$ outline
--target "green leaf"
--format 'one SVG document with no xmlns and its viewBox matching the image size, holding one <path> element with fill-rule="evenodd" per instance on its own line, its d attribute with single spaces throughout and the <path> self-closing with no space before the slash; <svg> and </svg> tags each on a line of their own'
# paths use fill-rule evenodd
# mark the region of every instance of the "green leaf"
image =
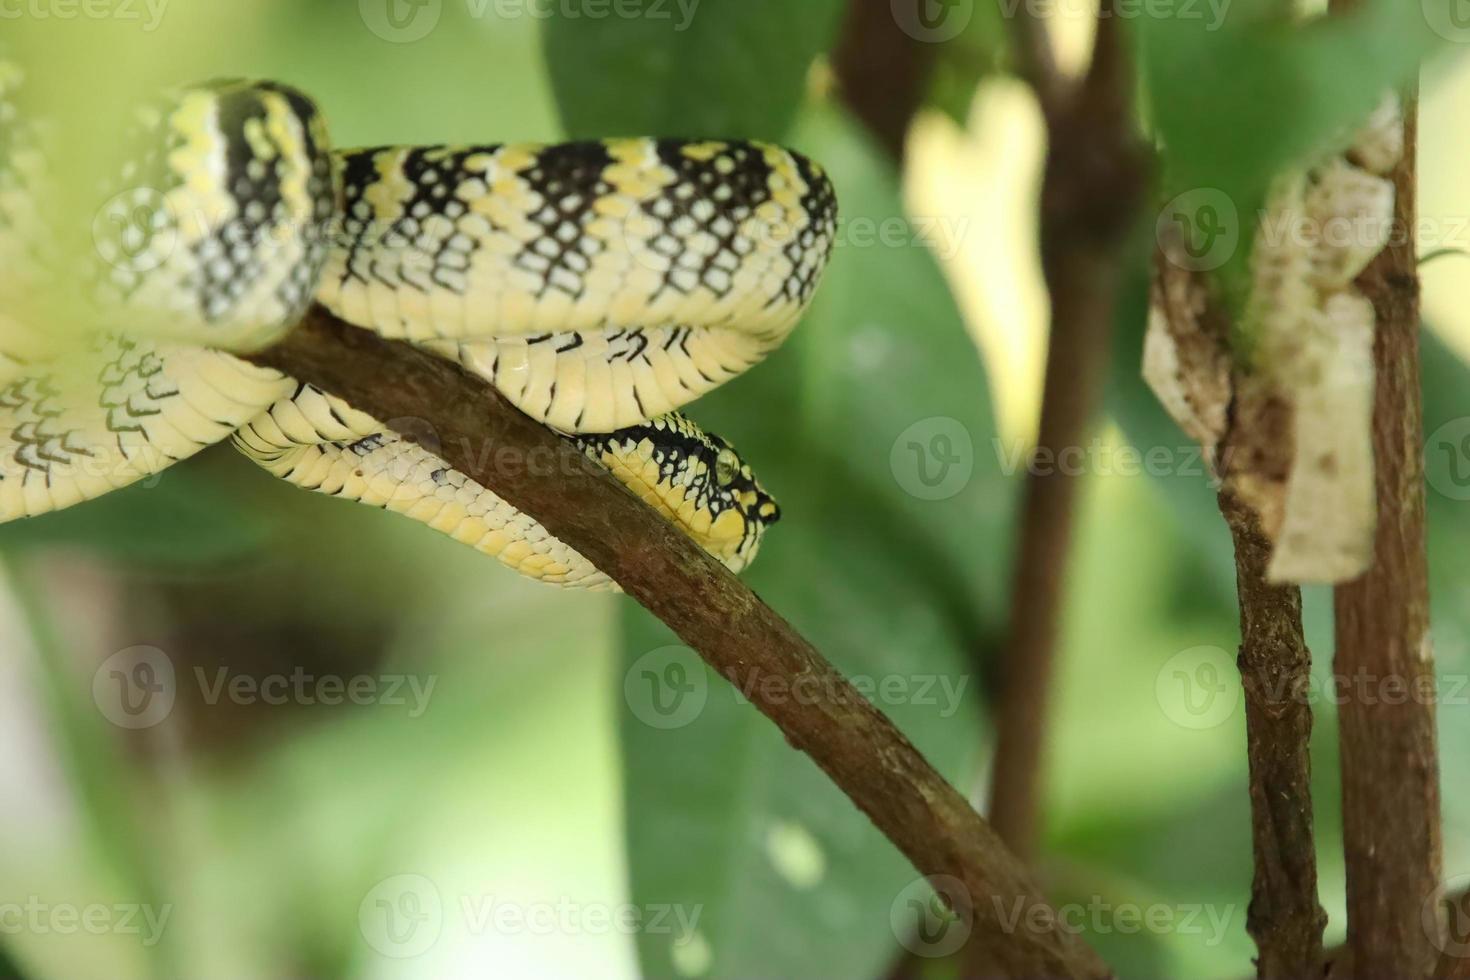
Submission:
<svg viewBox="0 0 1470 980">
<path fill-rule="evenodd" d="M 844 4 L 837 0 L 703 0 L 618 0 L 610 17 L 573 16 L 565 6 L 544 25 L 543 42 L 553 88 L 566 131 L 573 138 L 640 135 L 780 139 L 789 128 L 798 110 L 812 61 L 832 44 Z"/>
<path fill-rule="evenodd" d="M 971 104 L 981 81 L 1001 69 L 1006 59 L 1006 26 L 1001 19 L 1001 4 L 981 2 L 975 5 L 963 31 L 953 39 L 936 46 L 926 103 L 943 112 L 961 127 L 968 125 Z"/>
<path fill-rule="evenodd" d="M 1004 595 L 1015 484 L 1001 473 L 983 366 L 930 253 L 906 234 L 876 235 L 870 229 L 911 229 L 887 165 L 846 120 L 824 111 L 804 120 L 795 142 L 832 172 L 846 218 L 833 264 L 812 313 L 774 358 L 694 406 L 693 415 L 740 447 L 784 509 L 749 577 L 751 585 L 878 703 L 949 779 L 970 787 L 985 740 L 975 696 L 983 685 L 978 656 L 998 629 Z M 728 684 L 711 673 L 652 619 L 631 606 L 625 615 L 622 738 L 626 763 L 627 831 L 634 903 L 701 908 L 697 937 L 681 944 L 679 935 L 639 935 L 645 976 L 880 975 L 901 946 L 889 913 L 916 873 L 824 775 Z"/>
<path fill-rule="evenodd" d="M 64 546 L 81 547 L 135 563 L 151 565 L 182 565 L 218 562 L 262 549 L 270 537 L 270 521 L 261 513 L 242 506 L 205 472 L 212 461 L 199 457 L 132 486 L 60 512 L 0 525 L 0 554 L 38 547 Z M 237 466 L 234 471 L 247 479 L 264 477 Z M 221 449 L 205 455 L 216 456 L 233 450 Z"/>
<path fill-rule="evenodd" d="M 1167 152 L 1169 193 L 1206 188 L 1222 190 L 1245 214 L 1257 207 L 1272 176 L 1290 164 L 1327 149 L 1358 126 L 1386 93 L 1414 78 L 1418 63 L 1437 43 L 1419 5 L 1398 0 L 1370 0 L 1352 14 L 1296 26 L 1268 22 L 1240 9 L 1223 8 L 1219 17 L 1160 16 L 1140 19 L 1138 34 L 1154 126 Z"/>
</svg>

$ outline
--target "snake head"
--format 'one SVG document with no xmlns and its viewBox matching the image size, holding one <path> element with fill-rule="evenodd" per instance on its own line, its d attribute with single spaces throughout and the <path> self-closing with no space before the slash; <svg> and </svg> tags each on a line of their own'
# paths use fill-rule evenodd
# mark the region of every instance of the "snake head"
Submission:
<svg viewBox="0 0 1470 980">
<path fill-rule="evenodd" d="M 603 435 L 574 436 L 575 443 L 661 514 L 732 571 L 740 573 L 755 559 L 766 529 L 780 519 L 780 507 L 758 481 L 749 465 L 723 438 L 703 431 L 695 422 L 678 413 L 669 413 L 642 424 Z"/>
</svg>

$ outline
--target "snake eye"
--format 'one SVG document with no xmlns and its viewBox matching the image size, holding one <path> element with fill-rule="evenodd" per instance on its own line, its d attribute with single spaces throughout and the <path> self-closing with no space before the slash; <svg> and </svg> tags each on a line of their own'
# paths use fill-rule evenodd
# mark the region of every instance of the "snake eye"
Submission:
<svg viewBox="0 0 1470 980">
<path fill-rule="evenodd" d="M 721 449 L 716 460 L 715 474 L 718 485 L 722 487 L 727 487 L 733 482 L 740 468 L 740 462 L 738 457 L 731 449 Z"/>
</svg>

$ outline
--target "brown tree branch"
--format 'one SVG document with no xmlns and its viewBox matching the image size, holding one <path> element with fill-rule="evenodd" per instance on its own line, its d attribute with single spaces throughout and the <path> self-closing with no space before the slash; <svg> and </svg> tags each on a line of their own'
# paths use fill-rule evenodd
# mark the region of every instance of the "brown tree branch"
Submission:
<svg viewBox="0 0 1470 980">
<path fill-rule="evenodd" d="M 1440 910 L 1451 919 L 1451 930 L 1443 938 L 1443 953 L 1433 975 L 1434 980 L 1465 980 L 1470 977 L 1470 931 L 1466 928 L 1470 921 L 1470 891 L 1459 891 L 1436 896 Z M 1353 968 L 1351 949 L 1346 944 L 1328 949 L 1324 955 L 1325 966 L 1321 975 L 1327 980 L 1347 980 L 1358 975 Z M 1427 917 L 1434 910 L 1427 906 L 1423 911 Z"/>
<path fill-rule="evenodd" d="M 1069 447 L 1081 446 L 1099 408 L 1123 261 L 1147 181 L 1146 156 L 1134 129 L 1131 107 L 1134 77 L 1116 16 L 1100 16 L 1091 72 L 1074 87 L 1064 92 L 1052 64 L 1045 29 L 1022 4 L 1015 13 L 1018 55 L 1044 109 L 1050 146 L 1043 184 L 1041 224 L 1042 264 L 1053 307 L 1037 448 L 1038 458 L 1056 458 Z M 1074 520 L 1078 479 L 1053 467 L 1031 466 L 1028 473 L 1012 588 L 1009 641 L 1004 662 L 989 816 L 998 833 L 1023 859 L 1031 857 L 1038 833 L 1039 790 L 1051 682 Z"/>
<path fill-rule="evenodd" d="M 907 132 L 913 118 L 923 104 L 938 45 L 912 36 L 903 30 L 890 4 L 876 0 L 851 0 L 833 62 L 841 99 L 861 120 L 895 162 L 903 159 Z M 930 0 L 899 0 L 916 8 Z"/>
<path fill-rule="evenodd" d="M 1470 932 L 1466 929 L 1470 920 L 1470 892 L 1462 891 L 1444 897 L 1440 904 L 1445 914 L 1447 930 L 1440 935 L 1441 954 L 1434 975 L 1435 980 L 1467 980 L 1470 976 Z"/>
<path fill-rule="evenodd" d="M 1224 481 L 1217 501 L 1234 541 L 1241 640 L 1237 663 L 1246 700 L 1246 733 L 1251 807 L 1253 875 L 1247 929 L 1258 947 L 1257 975 L 1287 980 L 1320 974 L 1325 917 L 1318 900 L 1311 783 L 1310 738 L 1313 719 L 1308 694 L 1311 663 L 1302 628 L 1300 588 L 1270 584 L 1266 578 L 1272 544 L 1254 507 L 1239 493 L 1241 487 L 1283 484 L 1289 474 L 1293 441 L 1291 410 L 1271 385 L 1236 364 L 1230 349 L 1231 319 L 1203 274 L 1190 271 L 1173 248 L 1167 246 L 1157 253 L 1153 301 L 1182 367 L 1175 381 L 1214 457 L 1214 467 Z"/>
<path fill-rule="evenodd" d="M 793 746 L 807 753 L 920 871 L 931 879 L 998 964 L 1000 975 L 1012 977 L 1107 977 L 1109 972 L 1098 956 L 1060 922 L 1023 867 L 960 793 L 946 783 L 904 736 L 784 620 L 693 542 L 553 432 L 513 409 L 496 391 L 445 360 L 340 322 L 318 307 L 283 343 L 251 359 L 335 394 L 374 417 L 391 421 L 405 437 L 419 438 L 426 422 L 437 440 L 436 450 L 445 460 L 543 524 L 546 529 L 589 559 L 670 627 L 724 677 L 741 681 L 756 707 L 777 724 Z M 750 685 L 752 676 L 771 680 Z"/>
<path fill-rule="evenodd" d="M 1269 584 L 1266 577 L 1273 547 L 1254 510 L 1227 488 L 1221 491 L 1218 502 L 1234 541 L 1242 639 L 1237 662 L 1245 695 L 1254 870 L 1246 928 L 1258 947 L 1257 969 L 1259 978 L 1287 980 L 1320 975 L 1326 915 L 1318 900 L 1316 860 L 1312 820 L 1310 744 L 1312 713 L 1307 695 L 1311 681 L 1311 656 L 1304 639 L 1301 617 L 1301 593 L 1298 587 Z"/>
<path fill-rule="evenodd" d="M 1419 363 L 1419 287 L 1415 237 L 1400 234 L 1359 279 L 1358 287 L 1378 311 L 1374 355 L 1376 385 L 1372 430 L 1376 477 L 1377 521 L 1372 565 L 1364 575 L 1335 589 L 1336 677 L 1344 696 L 1340 709 L 1344 839 L 1347 874 L 1348 943 L 1356 976 L 1427 976 L 1434 970 L 1437 937 L 1423 926 L 1422 908 L 1441 881 L 1440 797 L 1434 698 L 1435 670 L 1430 638 Z M 1416 105 L 1411 98 L 1405 104 L 1405 154 L 1393 176 L 1397 192 L 1394 229 L 1416 228 Z"/>
</svg>

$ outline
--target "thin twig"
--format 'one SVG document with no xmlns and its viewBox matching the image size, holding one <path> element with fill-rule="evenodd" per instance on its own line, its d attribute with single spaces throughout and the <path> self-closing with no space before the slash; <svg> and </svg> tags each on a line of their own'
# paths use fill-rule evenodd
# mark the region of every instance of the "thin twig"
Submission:
<svg viewBox="0 0 1470 980">
<path fill-rule="evenodd" d="M 1060 108 L 1068 98 L 1067 81 L 1057 68 L 1050 34 L 1045 21 L 1026 5 L 1017 6 L 1009 15 L 1011 26 L 1012 42 L 1016 57 L 1015 71 L 1031 86 L 1044 113 L 1050 114 Z"/>
<path fill-rule="evenodd" d="M 1358 286 L 1378 310 L 1374 352 L 1376 383 L 1372 430 L 1376 468 L 1377 519 L 1373 562 L 1366 574 L 1335 589 L 1336 677 L 1343 698 L 1340 709 L 1344 842 L 1347 871 L 1348 942 L 1356 976 L 1428 976 L 1435 967 L 1438 936 L 1424 925 L 1423 908 L 1439 884 L 1441 871 L 1440 791 L 1435 719 L 1434 660 L 1430 638 L 1419 363 L 1419 284 L 1413 234 L 1399 236 L 1360 278 Z M 1416 103 L 1410 98 L 1405 105 L 1405 155 L 1393 176 L 1397 194 L 1394 229 L 1415 229 Z"/>
<path fill-rule="evenodd" d="M 1250 374 L 1231 353 L 1232 318 L 1204 275 L 1171 261 L 1174 251 L 1166 246 L 1156 255 L 1153 304 L 1177 353 L 1179 394 L 1197 413 L 1223 485 L 1217 500 L 1234 542 L 1242 642 L 1237 661 L 1246 701 L 1246 729 L 1254 870 L 1247 928 L 1258 948 L 1258 976 L 1285 980 L 1318 975 L 1325 916 L 1318 903 L 1310 760 L 1311 708 L 1308 698 L 1311 663 L 1302 628 L 1300 589 L 1294 585 L 1272 586 L 1266 579 L 1272 545 L 1254 508 L 1236 490 L 1242 481 L 1281 483 L 1287 478 L 1293 441 L 1290 409 L 1271 384 Z"/>
<path fill-rule="evenodd" d="M 1041 252 L 1053 312 L 1036 453 L 1058 458 L 1070 447 L 1081 445 L 1099 408 L 1127 238 L 1135 223 L 1147 178 L 1146 159 L 1133 128 L 1131 105 L 1134 77 L 1115 17 L 1100 16 L 1091 72 L 1072 91 L 1064 93 L 1053 65 L 1044 26 L 1022 6 L 1015 13 L 1018 52 L 1045 112 L 1050 146 L 1042 193 Z M 1015 567 L 991 793 L 991 821 L 1004 840 L 1023 858 L 1030 859 L 1038 834 L 1039 790 L 1049 694 L 1073 530 L 1078 478 L 1051 467 L 1032 466 L 1027 479 Z"/>
<path fill-rule="evenodd" d="M 1254 510 L 1225 488 L 1218 501 L 1234 542 L 1242 640 L 1237 661 L 1245 695 L 1254 870 L 1246 928 L 1258 947 L 1257 971 L 1262 980 L 1289 980 L 1320 975 L 1326 915 L 1318 900 L 1318 881 L 1312 819 L 1310 744 L 1312 713 L 1307 695 L 1311 681 L 1311 657 L 1303 635 L 1300 588 L 1267 582 L 1272 546 Z"/>
<path fill-rule="evenodd" d="M 1420 911 L 1428 919 L 1433 919 L 1438 912 L 1448 919 L 1450 928 L 1441 938 L 1442 953 L 1433 974 L 1434 980 L 1465 980 L 1470 977 L 1470 918 L 1470 892 L 1462 890 L 1435 897 Z M 1325 955 L 1326 965 L 1324 976 L 1327 980 L 1346 980 L 1358 976 L 1364 976 L 1353 969 L 1352 950 L 1345 944 L 1328 950 Z"/>
<path fill-rule="evenodd" d="M 1022 866 L 962 795 L 947 783 L 884 715 L 871 705 L 791 626 L 687 537 L 553 432 L 516 411 L 494 390 L 447 361 L 347 325 L 316 308 L 285 342 L 251 359 L 334 393 L 375 418 L 397 420 L 394 427 L 408 438 L 422 438 L 426 422 L 445 460 L 532 517 L 618 582 L 627 593 L 654 613 L 722 675 L 741 684 L 757 708 L 779 726 L 790 744 L 808 754 L 922 873 L 928 875 L 1009 977 L 1104 977 L 1110 974 L 1098 956 L 1060 922 Z M 948 887 L 945 875 L 963 887 Z"/>
<path fill-rule="evenodd" d="M 840 40 L 833 54 L 833 68 L 837 76 L 839 96 L 871 132 L 893 161 L 903 161 L 907 132 L 914 117 L 924 103 L 938 45 L 905 32 L 889 3 L 870 0 L 851 0 Z M 898 0 L 917 10 L 930 0 Z"/>
</svg>

